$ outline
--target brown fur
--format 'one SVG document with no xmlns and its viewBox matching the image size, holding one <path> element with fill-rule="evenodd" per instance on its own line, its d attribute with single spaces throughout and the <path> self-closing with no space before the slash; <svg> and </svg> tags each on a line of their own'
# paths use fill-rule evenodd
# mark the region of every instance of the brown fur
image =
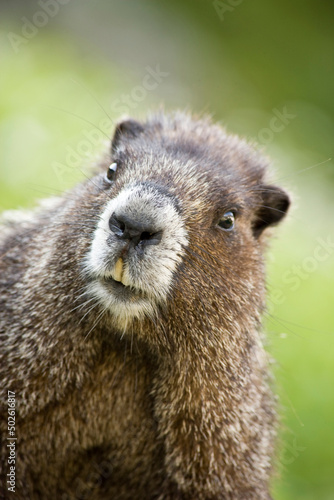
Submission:
<svg viewBox="0 0 334 500">
<path fill-rule="evenodd" d="M 7 436 L 7 390 L 16 391 L 16 413 L 17 455 L 15 496 L 6 490 L 7 450 L 2 444 L 0 459 L 1 478 L 4 498 L 32 499 L 184 499 L 269 499 L 275 436 L 275 412 L 267 374 L 267 357 L 261 343 L 260 322 L 265 296 L 263 253 L 266 227 L 279 221 L 288 208 L 289 200 L 283 191 L 265 182 L 266 161 L 244 142 L 204 119 L 195 119 L 183 113 L 155 115 L 142 124 L 131 121 L 121 123 L 117 128 L 111 152 L 95 176 L 51 204 L 14 223 L 6 223 L 0 238 L 1 434 Z M 175 202 L 188 234 L 189 242 L 174 273 L 166 304 L 160 304 L 155 318 L 135 319 L 123 329 L 108 311 L 101 315 L 101 306 L 85 306 L 83 260 L 90 247 L 94 231 L 106 204 L 128 184 L 137 181 L 160 185 Z M 222 215 L 233 207 L 238 207 L 235 231 L 225 232 L 216 225 Z M 119 164 L 116 181 L 109 189 L 104 184 L 103 177 L 109 163 L 116 160 Z"/>
</svg>

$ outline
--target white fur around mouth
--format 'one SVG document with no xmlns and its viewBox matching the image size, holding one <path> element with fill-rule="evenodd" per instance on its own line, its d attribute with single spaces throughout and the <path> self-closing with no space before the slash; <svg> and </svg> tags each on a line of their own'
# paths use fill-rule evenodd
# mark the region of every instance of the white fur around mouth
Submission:
<svg viewBox="0 0 334 500">
<path fill-rule="evenodd" d="M 118 297 L 124 299 L 129 298 L 140 297 L 142 298 L 146 296 L 144 292 L 129 285 L 125 285 L 122 281 L 116 280 L 111 276 L 105 277 L 101 279 L 102 284 L 108 288 L 110 292 L 114 294 Z"/>
<path fill-rule="evenodd" d="M 110 277 L 111 276 L 103 278 L 101 277 L 89 283 L 87 290 L 88 295 L 92 296 L 103 306 L 104 310 L 108 310 L 112 313 L 114 320 L 114 326 L 119 328 L 120 330 L 125 331 L 135 318 L 141 320 L 147 317 L 154 317 L 156 312 L 156 305 L 143 291 L 137 290 L 132 287 L 126 286 L 121 283 L 116 281 Z"/>
<path fill-rule="evenodd" d="M 87 293 L 94 298 L 107 310 L 113 315 L 117 324 L 128 325 L 133 318 L 142 319 L 148 316 L 153 317 L 157 311 L 160 304 L 165 303 L 172 286 L 175 272 L 178 264 L 182 259 L 183 249 L 188 243 L 187 233 L 180 215 L 170 199 L 162 194 L 153 186 L 144 187 L 141 183 L 127 186 L 114 198 L 107 203 L 96 228 L 91 246 L 84 259 L 84 273 L 88 280 Z M 162 238 L 158 245 L 147 246 L 142 253 L 130 252 L 121 253 L 124 249 L 109 227 L 109 222 L 112 214 L 122 212 L 131 217 L 138 214 L 149 219 L 154 227 L 163 228 Z"/>
</svg>

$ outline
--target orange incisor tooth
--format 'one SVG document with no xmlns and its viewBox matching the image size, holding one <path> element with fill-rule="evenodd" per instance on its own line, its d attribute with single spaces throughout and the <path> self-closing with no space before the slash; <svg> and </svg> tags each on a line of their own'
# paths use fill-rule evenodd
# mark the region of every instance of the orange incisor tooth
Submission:
<svg viewBox="0 0 334 500">
<path fill-rule="evenodd" d="M 122 278 L 123 270 L 123 261 L 120 257 L 116 263 L 114 270 L 114 279 L 117 281 L 121 282 Z"/>
</svg>

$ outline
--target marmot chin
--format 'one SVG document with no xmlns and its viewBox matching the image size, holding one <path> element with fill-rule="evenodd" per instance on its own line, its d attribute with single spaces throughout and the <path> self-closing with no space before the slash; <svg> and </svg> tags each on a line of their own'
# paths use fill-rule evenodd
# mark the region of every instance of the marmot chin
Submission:
<svg viewBox="0 0 334 500">
<path fill-rule="evenodd" d="M 15 392 L 15 423 L 16 447 L 15 470 L 15 499 L 45 499 L 148 500 L 269 499 L 276 423 L 274 398 L 271 393 L 267 356 L 262 346 L 260 321 L 264 309 L 265 287 L 263 255 L 268 227 L 280 221 L 290 205 L 287 193 L 266 180 L 268 162 L 243 140 L 228 134 L 208 118 L 195 118 L 183 112 L 153 114 L 144 122 L 127 119 L 117 124 L 110 150 L 92 177 L 59 198 L 52 198 L 30 213 L 17 212 L 3 217 L 0 238 L 0 323 L 1 435 L 8 437 L 8 391 Z M 3 498 L 14 497 L 8 489 L 8 447 L 2 445 L 0 459 Z"/>
</svg>

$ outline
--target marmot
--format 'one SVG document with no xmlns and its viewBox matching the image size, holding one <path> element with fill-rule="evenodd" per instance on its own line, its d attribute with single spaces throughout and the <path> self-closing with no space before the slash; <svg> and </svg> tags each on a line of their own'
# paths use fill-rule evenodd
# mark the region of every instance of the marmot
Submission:
<svg viewBox="0 0 334 500">
<path fill-rule="evenodd" d="M 266 182 L 267 161 L 246 142 L 230 134 L 209 119 L 180 112 L 160 113 L 149 116 L 145 122 L 125 118 L 116 127 L 110 150 L 91 177 L 60 198 L 54 198 L 28 214 L 19 212 L 3 217 L 0 240 L 1 435 L 4 439 L 1 451 L 1 479 L 4 498 L 33 499 L 205 500 L 210 499 L 269 499 L 276 423 L 267 356 L 263 348 L 260 321 L 264 309 L 265 287 L 263 253 L 267 226 L 278 223 L 288 210 L 289 198 L 285 191 Z M 9 480 L 8 413 L 7 396 L 15 392 L 15 415 L 15 496 L 8 490 Z"/>
</svg>

